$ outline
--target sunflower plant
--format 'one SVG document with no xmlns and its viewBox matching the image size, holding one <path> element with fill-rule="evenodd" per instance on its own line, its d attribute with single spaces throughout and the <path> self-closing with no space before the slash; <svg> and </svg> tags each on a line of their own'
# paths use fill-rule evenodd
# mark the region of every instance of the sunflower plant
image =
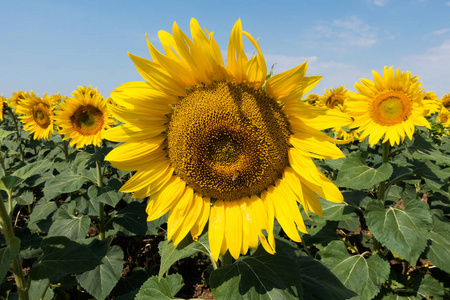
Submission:
<svg viewBox="0 0 450 300">
<path fill-rule="evenodd" d="M 159 31 L 163 53 L 147 40 L 151 60 L 128 54 L 144 80 L 121 84 L 105 100 L 96 88 L 80 86 L 70 96 L 45 94 L 42 98 L 31 91 L 14 93 L 4 107 L 4 117 L 0 124 L 0 216 L 2 247 L 0 251 L 0 297 L 27 299 L 156 299 L 193 298 L 238 299 L 247 298 L 270 299 L 442 299 L 449 295 L 450 266 L 449 140 L 445 135 L 437 142 L 427 127 L 432 100 L 427 102 L 419 81 L 409 73 L 386 68 L 382 76 L 374 72 L 374 82 L 364 78 L 355 87 L 358 93 L 349 92 L 342 87 L 325 91 L 331 106 L 322 105 L 317 94 L 308 94 L 320 80 L 321 76 L 307 76 L 307 63 L 278 74 L 269 73 L 258 41 L 243 29 L 239 19 L 232 28 L 225 60 L 212 34 L 192 19 L 189 38 L 175 23 L 171 33 Z M 351 128 L 362 133 L 357 141 L 335 140 L 333 130 Z M 256 49 L 250 58 L 243 47 L 245 38 Z M 315 105 L 309 105 L 305 99 L 315 99 Z"/>
</svg>

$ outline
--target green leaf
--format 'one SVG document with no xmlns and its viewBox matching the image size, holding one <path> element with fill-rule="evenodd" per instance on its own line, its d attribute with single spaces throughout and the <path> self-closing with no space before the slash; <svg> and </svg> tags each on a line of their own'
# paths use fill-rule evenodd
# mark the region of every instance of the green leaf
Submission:
<svg viewBox="0 0 450 300">
<path fill-rule="evenodd" d="M 118 216 L 113 220 L 114 224 L 114 228 L 118 229 L 124 233 L 128 235 L 144 235 L 147 231 L 147 214 L 145 210 L 145 205 L 137 202 L 130 202 L 127 207 L 119 211 L 116 216 Z"/>
<path fill-rule="evenodd" d="M 54 221 L 51 226 L 48 232 L 48 236 L 64 236 L 72 240 L 75 240 L 85 238 L 90 226 L 91 221 L 90 217 L 82 214 L 78 214 L 75 207 L 74 208 L 75 203 L 70 203 L 61 206 L 54 215 Z"/>
<path fill-rule="evenodd" d="M 319 252 L 322 258 L 321 262 L 327 266 L 343 283 L 348 288 L 357 293 L 361 299 L 371 299 L 379 293 L 382 284 L 388 279 L 390 271 L 390 265 L 388 261 L 380 255 L 373 255 L 367 259 L 361 255 L 350 255 L 347 250 L 343 242 L 339 241 L 333 241 L 325 248 Z"/>
<path fill-rule="evenodd" d="M 47 199 L 52 199 L 61 194 L 74 192 L 79 190 L 86 181 L 86 178 L 79 175 L 70 170 L 68 170 L 54 177 L 47 181 L 43 190 L 44 194 Z"/>
<path fill-rule="evenodd" d="M 11 262 L 18 254 L 20 250 L 20 239 L 16 237 L 14 237 L 9 241 L 9 245 L 7 247 L 0 249 L 0 279 L 2 282 L 6 275 L 9 268 Z"/>
<path fill-rule="evenodd" d="M 430 231 L 430 243 L 429 248 L 427 252 L 427 257 L 434 265 L 450 274 L 450 224 L 441 220 L 441 219 L 433 215 L 433 223 L 432 227 Z"/>
<path fill-rule="evenodd" d="M 49 279 L 43 279 L 41 280 L 31 280 L 28 292 L 29 296 L 29 300 L 49 300 L 53 299 L 54 295 L 54 291 L 50 288 L 50 284 Z"/>
<path fill-rule="evenodd" d="M 210 284 L 213 295 L 218 299 L 302 299 L 302 274 L 300 269 L 294 259 L 288 256 L 279 254 L 272 255 L 267 253 L 261 246 L 253 255 L 240 257 L 236 262 L 231 265 L 224 266 L 213 271 L 210 278 Z"/>
<path fill-rule="evenodd" d="M 50 278 L 57 275 L 72 274 L 76 274 L 85 272 L 94 268 L 100 264 L 101 260 L 96 253 L 93 252 L 89 246 L 72 241 L 65 237 L 58 236 L 45 238 L 42 242 L 41 247 L 43 251 L 43 255 L 31 269 L 30 272 L 31 279 L 36 280 Z"/>
<path fill-rule="evenodd" d="M 175 294 L 183 287 L 183 280 L 181 274 L 173 274 L 159 280 L 157 276 L 152 276 L 143 284 L 135 298 L 137 300 L 158 300 L 179 299 L 175 298 Z"/>
<path fill-rule="evenodd" d="M 0 180 L 0 190 L 3 190 L 7 192 L 12 190 L 16 187 L 22 182 L 23 182 L 23 179 L 19 177 L 11 175 L 7 175 L 9 176 L 2 177 Z"/>
<path fill-rule="evenodd" d="M 4 139 L 8 136 L 15 133 L 14 131 L 8 131 L 1 129 L 0 130 L 0 142 L 4 141 L 2 140 Z"/>
<path fill-rule="evenodd" d="M 327 201 L 319 197 L 320 202 L 322 206 L 323 212 L 323 218 L 327 220 L 337 221 L 346 220 L 352 218 L 358 218 L 355 212 L 355 208 L 349 205 L 345 202 L 338 203 Z"/>
<path fill-rule="evenodd" d="M 414 285 L 418 292 L 421 296 L 426 298 L 427 299 L 442 299 L 444 295 L 444 292 L 443 287 L 439 281 L 431 276 L 430 274 L 425 274 L 423 277 L 422 273 L 420 276 L 416 276 L 415 278 Z"/>
<path fill-rule="evenodd" d="M 79 283 L 85 290 L 97 299 L 105 299 L 110 293 L 121 277 L 123 266 L 123 261 L 124 255 L 122 249 L 117 245 L 111 247 L 105 257 L 102 258 L 101 264 L 94 269 L 76 276 Z"/>
<path fill-rule="evenodd" d="M 371 188 L 375 185 L 382 181 L 389 179 L 392 173 L 393 169 L 389 163 L 385 163 L 376 169 L 371 167 L 367 166 L 362 159 L 359 152 L 355 152 L 355 154 L 350 154 L 344 162 L 342 166 L 339 171 L 336 181 L 336 186 L 357 189 L 367 189 Z"/>
<path fill-rule="evenodd" d="M 167 270 L 177 261 L 184 258 L 190 257 L 200 252 L 210 255 L 209 249 L 208 238 L 208 234 L 203 234 L 197 242 L 193 241 L 189 234 L 182 242 L 181 242 L 175 247 L 172 242 L 166 240 L 159 243 L 159 253 L 161 257 L 161 263 L 159 272 L 158 276 L 160 280 Z"/>
<path fill-rule="evenodd" d="M 368 227 L 375 238 L 391 250 L 397 253 L 404 258 L 415 267 L 418 257 L 426 247 L 429 236 L 428 227 L 432 222 L 428 206 L 424 203 L 418 200 L 403 201 L 404 205 L 404 209 L 400 209 L 396 207 L 392 206 L 385 208 L 383 204 L 377 200 L 372 200 L 368 206 L 365 215 Z"/>
<path fill-rule="evenodd" d="M 444 154 L 435 147 L 432 141 L 428 139 L 424 139 L 421 135 L 416 135 L 412 146 L 408 147 L 408 151 L 412 154 L 412 158 L 414 158 L 421 161 L 425 159 L 434 161 L 438 164 L 443 164 L 450 165 L 450 157 Z"/>
<path fill-rule="evenodd" d="M 52 222 L 51 217 L 58 207 L 55 201 L 48 201 L 42 198 L 36 205 L 30 215 L 29 224 L 28 228 L 37 230 L 48 231 L 49 226 L 51 226 Z"/>
<path fill-rule="evenodd" d="M 41 160 L 31 163 L 27 163 L 26 165 L 15 171 L 12 175 L 19 177 L 25 180 L 34 175 L 37 175 L 42 173 L 46 171 L 52 166 L 52 162 L 51 162 L 47 160 Z"/>
<path fill-rule="evenodd" d="M 302 275 L 303 298 L 310 300 L 336 300 L 347 299 L 356 295 L 345 287 L 342 283 L 325 265 L 309 256 L 301 256 L 297 258 L 297 263 Z"/>
<path fill-rule="evenodd" d="M 123 194 L 119 190 L 122 185 L 120 181 L 116 179 L 111 179 L 113 180 L 109 180 L 107 185 L 101 188 L 94 186 L 89 187 L 88 191 L 88 195 L 90 199 L 94 199 L 99 202 L 110 205 L 110 206 L 115 207 L 117 203 L 121 200 Z"/>
</svg>

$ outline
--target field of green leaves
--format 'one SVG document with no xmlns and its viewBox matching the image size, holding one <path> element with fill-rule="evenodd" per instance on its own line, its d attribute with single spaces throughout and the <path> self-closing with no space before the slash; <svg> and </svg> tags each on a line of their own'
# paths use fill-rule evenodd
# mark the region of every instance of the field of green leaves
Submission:
<svg viewBox="0 0 450 300">
<path fill-rule="evenodd" d="M 114 169 L 103 157 L 117 145 L 103 140 L 101 147 L 88 146 L 81 149 L 72 148 L 57 134 L 51 135 L 49 141 L 36 141 L 25 132 L 13 113 L 6 108 L 0 127 L 0 178 L 0 210 L 2 227 L 0 257 L 0 297 L 4 299 L 58 299 L 171 299 L 179 298 L 236 299 L 450 299 L 450 138 L 422 127 L 417 127 L 413 139 L 392 148 L 387 143 L 370 148 L 367 142 L 355 142 L 339 146 L 347 157 L 336 160 L 315 160 L 317 165 L 343 192 L 345 203 L 322 202 L 324 218 L 303 215 L 308 231 L 299 243 L 291 242 L 277 224 L 276 255 L 270 255 L 261 247 L 234 261 L 223 259 L 217 263 L 210 260 L 207 232 L 195 243 L 189 236 L 175 248 L 165 237 L 167 216 L 147 223 L 146 199 L 133 199 L 130 195 L 118 191 L 132 173 Z"/>
</svg>

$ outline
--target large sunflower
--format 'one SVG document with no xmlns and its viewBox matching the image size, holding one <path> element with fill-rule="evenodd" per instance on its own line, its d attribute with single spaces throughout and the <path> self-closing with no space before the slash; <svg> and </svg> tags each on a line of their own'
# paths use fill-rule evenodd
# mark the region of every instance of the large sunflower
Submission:
<svg viewBox="0 0 450 300">
<path fill-rule="evenodd" d="M 103 99 L 100 93 L 95 89 L 80 86 L 72 94 L 73 98 L 67 98 L 59 104 L 58 108 L 55 112 L 55 123 L 60 128 L 59 133 L 64 135 L 63 140 L 70 139 L 70 146 L 76 145 L 76 148 L 81 148 L 86 145 L 92 145 L 99 146 L 102 139 L 102 134 L 113 123 L 107 108 L 107 100 Z"/>
<path fill-rule="evenodd" d="M 18 117 L 24 125 L 24 130 L 31 132 L 28 134 L 33 134 L 33 138 L 37 140 L 40 139 L 49 139 L 49 135 L 54 132 L 53 119 L 53 115 L 54 105 L 46 93 L 42 98 L 30 91 L 30 93 L 24 93 L 22 94 L 24 98 L 20 97 L 18 99 L 20 100 L 15 108 L 15 112 L 22 115 Z"/>
<path fill-rule="evenodd" d="M 151 195 L 147 205 L 148 220 L 154 220 L 169 212 L 167 236 L 176 246 L 188 233 L 196 240 L 208 222 L 210 248 L 214 259 L 228 251 L 235 258 L 258 246 L 258 239 L 269 254 L 275 252 L 275 244 L 273 231 L 274 217 L 278 220 L 288 236 L 295 241 L 300 241 L 299 231 L 307 232 L 297 204 L 302 204 L 306 212 L 322 215 L 322 210 L 316 194 L 331 201 L 338 202 L 344 200 L 337 187 L 316 168 L 311 158 L 343 158 L 342 153 L 320 129 L 349 124 L 350 119 L 339 112 L 310 106 L 299 101 L 320 79 L 320 77 L 306 77 L 306 63 L 266 80 L 266 64 L 257 41 L 242 29 L 240 19 L 234 25 L 228 45 L 227 66 L 223 62 L 222 55 L 212 33 L 201 29 L 196 19 L 191 19 L 191 41 L 174 22 L 173 35 L 160 30 L 159 36 L 166 55 L 162 54 L 147 40 L 152 61 L 129 54 L 145 82 L 130 82 L 120 86 L 110 94 L 116 104 L 110 106 L 113 116 L 124 124 L 110 129 L 103 135 L 106 139 L 125 143 L 112 150 L 106 157 L 116 168 L 136 172 L 122 187 L 122 192 L 134 192 L 133 197 L 142 198 Z M 257 54 L 248 59 L 243 48 L 243 34 L 256 47 Z"/>
<path fill-rule="evenodd" d="M 359 138 L 362 140 L 369 136 L 369 142 L 371 146 L 375 145 L 384 135 L 383 143 L 389 140 L 392 147 L 395 143 L 399 144 L 404 140 L 405 134 L 412 140 L 415 125 L 430 127 L 429 122 L 423 117 L 428 113 L 429 109 L 422 101 L 424 96 L 420 88 L 421 83 L 416 76 L 412 78 L 410 72 L 401 72 L 397 69 L 394 75 L 392 66 L 389 68 L 385 67 L 383 77 L 373 70 L 374 82 L 366 79 L 361 79 L 361 83 L 356 83 L 355 88 L 359 93 L 354 93 L 350 92 L 350 96 L 345 105 L 346 111 L 355 120 L 350 127 L 357 128 L 362 132 Z"/>
<path fill-rule="evenodd" d="M 441 104 L 445 109 L 450 110 L 450 93 L 443 95 L 441 99 Z"/>
</svg>

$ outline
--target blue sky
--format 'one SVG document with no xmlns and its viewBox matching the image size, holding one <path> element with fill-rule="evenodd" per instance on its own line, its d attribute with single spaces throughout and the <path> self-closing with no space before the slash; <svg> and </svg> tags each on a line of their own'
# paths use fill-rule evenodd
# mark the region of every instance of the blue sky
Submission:
<svg viewBox="0 0 450 300">
<path fill-rule="evenodd" d="M 150 59 L 145 40 L 146 33 L 153 44 L 161 49 L 157 36 L 159 29 L 170 32 L 174 21 L 190 36 L 189 23 L 191 18 L 196 18 L 202 27 L 214 32 L 214 36 L 225 56 L 229 36 L 233 25 L 240 17 L 244 29 L 259 41 L 268 66 L 275 64 L 274 73 L 283 72 L 308 60 L 308 76 L 322 75 L 324 79 L 311 91 L 320 94 L 327 88 L 342 86 L 354 91 L 354 84 L 361 78 L 373 79 L 371 70 L 382 72 L 384 66 L 392 66 L 419 76 L 424 88 L 436 92 L 439 98 L 450 91 L 450 0 L 402 0 L 276 1 L 127 1 L 0 1 L 0 93 L 9 98 L 13 92 L 20 90 L 51 94 L 59 92 L 63 95 L 69 95 L 80 85 L 96 87 L 105 97 L 120 84 L 131 81 L 142 80 L 128 56 L 127 52 Z M 250 54 L 255 50 L 247 43 L 245 51 Z"/>
</svg>

